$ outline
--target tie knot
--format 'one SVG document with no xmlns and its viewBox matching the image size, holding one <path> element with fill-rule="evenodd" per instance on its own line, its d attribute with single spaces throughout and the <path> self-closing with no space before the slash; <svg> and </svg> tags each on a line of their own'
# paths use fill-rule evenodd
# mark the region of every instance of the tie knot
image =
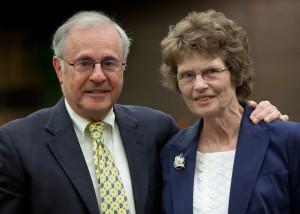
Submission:
<svg viewBox="0 0 300 214">
<path fill-rule="evenodd" d="M 93 139 L 99 139 L 102 134 L 103 130 L 105 126 L 105 123 L 103 122 L 93 122 L 88 125 L 88 129 Z"/>
</svg>

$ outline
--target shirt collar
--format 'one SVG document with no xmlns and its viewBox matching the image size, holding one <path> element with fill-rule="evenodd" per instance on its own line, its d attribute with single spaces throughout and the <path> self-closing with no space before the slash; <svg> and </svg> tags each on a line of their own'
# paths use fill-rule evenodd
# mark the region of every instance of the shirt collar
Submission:
<svg viewBox="0 0 300 214">
<path fill-rule="evenodd" d="M 79 140 L 79 142 L 83 142 L 84 136 L 85 136 L 85 132 L 86 126 L 92 122 L 80 116 L 73 110 L 65 98 L 65 102 L 66 108 L 70 116 L 74 126 L 75 131 Z M 112 131 L 114 130 L 115 120 L 115 115 L 112 107 L 111 109 L 107 115 L 102 121 L 109 125 L 110 126 Z"/>
</svg>

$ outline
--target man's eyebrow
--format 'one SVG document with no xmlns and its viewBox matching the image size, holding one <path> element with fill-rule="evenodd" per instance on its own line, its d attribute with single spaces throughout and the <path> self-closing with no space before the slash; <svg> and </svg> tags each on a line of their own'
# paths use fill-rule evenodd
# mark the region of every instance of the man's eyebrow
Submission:
<svg viewBox="0 0 300 214">
<path fill-rule="evenodd" d="M 74 61 L 87 60 L 93 60 L 93 58 L 87 55 L 84 55 L 79 57 Z"/>
<path fill-rule="evenodd" d="M 109 55 L 103 56 L 100 60 L 96 60 L 90 56 L 88 55 L 83 55 L 79 57 L 74 61 L 89 60 L 91 60 L 96 62 L 106 60 L 118 60 L 118 58 L 114 56 Z"/>
<path fill-rule="evenodd" d="M 114 60 L 119 59 L 117 57 L 109 55 L 103 57 L 102 56 L 101 61 L 104 60 Z"/>
</svg>

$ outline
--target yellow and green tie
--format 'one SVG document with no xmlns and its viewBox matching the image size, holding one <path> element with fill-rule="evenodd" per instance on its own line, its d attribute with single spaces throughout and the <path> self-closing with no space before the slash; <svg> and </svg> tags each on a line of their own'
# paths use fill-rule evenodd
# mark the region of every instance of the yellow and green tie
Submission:
<svg viewBox="0 0 300 214">
<path fill-rule="evenodd" d="M 100 192 L 101 202 L 100 200 L 102 214 L 129 214 L 129 208 L 127 199 L 124 188 L 122 183 L 121 178 L 113 157 L 106 146 L 103 142 L 103 136 L 102 138 L 103 131 L 105 124 L 104 122 L 95 122 L 88 125 L 88 128 L 92 137 L 94 153 L 94 159 L 97 179 Z"/>
</svg>

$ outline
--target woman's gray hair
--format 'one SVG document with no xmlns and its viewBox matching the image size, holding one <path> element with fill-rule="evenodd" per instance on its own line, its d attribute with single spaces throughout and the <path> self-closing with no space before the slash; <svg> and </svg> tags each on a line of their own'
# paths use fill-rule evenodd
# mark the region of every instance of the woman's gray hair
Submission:
<svg viewBox="0 0 300 214">
<path fill-rule="evenodd" d="M 120 36 L 123 48 L 123 52 L 126 59 L 128 55 L 131 43 L 131 39 L 128 37 L 126 33 L 116 21 L 106 15 L 102 12 L 98 11 L 79 11 L 62 24 L 56 31 L 53 36 L 52 45 L 52 49 L 55 55 L 59 57 L 63 57 L 65 47 L 66 43 L 66 39 L 68 32 L 72 27 L 77 26 L 84 26 L 88 24 L 99 24 L 108 23 L 115 27 Z"/>
</svg>

